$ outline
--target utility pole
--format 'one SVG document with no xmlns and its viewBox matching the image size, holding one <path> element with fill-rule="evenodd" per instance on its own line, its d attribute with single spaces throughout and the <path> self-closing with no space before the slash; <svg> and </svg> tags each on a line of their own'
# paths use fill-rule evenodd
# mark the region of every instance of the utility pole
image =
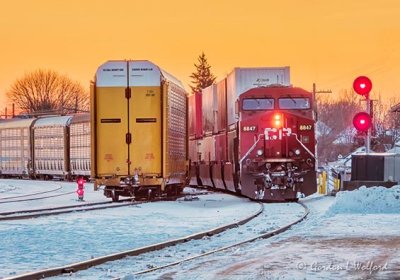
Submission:
<svg viewBox="0 0 400 280">
<path fill-rule="evenodd" d="M 332 93 L 332 91 L 330 90 L 318 90 L 317 92 L 316 87 L 316 83 L 313 83 L 313 90 L 312 94 L 313 93 L 314 109 L 316 116 L 317 114 L 317 101 L 316 94 L 319 93 Z"/>
<path fill-rule="evenodd" d="M 316 122 L 318 118 L 317 107 L 317 103 L 316 94 L 319 93 L 332 93 L 332 91 L 330 90 L 321 90 L 317 91 L 316 88 L 316 83 L 313 83 L 313 89 L 312 94 L 313 94 L 314 112 L 315 116 L 315 120 Z M 318 149 L 316 145 L 315 150 L 315 158 L 316 164 L 315 168 L 318 168 Z M 314 127 L 314 134 L 316 131 L 316 127 Z"/>
</svg>

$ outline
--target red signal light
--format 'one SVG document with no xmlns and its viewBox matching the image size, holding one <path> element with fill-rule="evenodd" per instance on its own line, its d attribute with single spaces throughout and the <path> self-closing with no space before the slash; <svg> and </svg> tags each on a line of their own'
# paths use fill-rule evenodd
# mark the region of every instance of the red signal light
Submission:
<svg viewBox="0 0 400 280">
<path fill-rule="evenodd" d="M 371 117 L 368 113 L 364 112 L 360 112 L 356 114 L 353 119 L 353 124 L 355 128 L 359 131 L 363 131 L 364 132 L 368 130 L 371 126 L 372 122 Z"/>
<path fill-rule="evenodd" d="M 77 181 L 78 185 L 83 186 L 85 182 L 86 181 L 82 178 L 78 179 L 78 183 Z"/>
<path fill-rule="evenodd" d="M 370 79 L 368 77 L 364 76 L 360 76 L 356 78 L 353 83 L 353 87 L 356 93 L 363 96 L 368 97 L 370 90 L 371 92 L 372 87 L 372 83 Z"/>
</svg>

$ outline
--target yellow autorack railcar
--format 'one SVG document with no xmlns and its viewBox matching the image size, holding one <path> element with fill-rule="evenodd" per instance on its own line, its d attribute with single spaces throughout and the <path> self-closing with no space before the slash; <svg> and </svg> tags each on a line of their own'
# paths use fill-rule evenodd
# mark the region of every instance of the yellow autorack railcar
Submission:
<svg viewBox="0 0 400 280">
<path fill-rule="evenodd" d="M 109 61 L 99 67 L 91 87 L 92 164 L 91 175 L 95 180 L 95 189 L 104 186 L 104 194 L 116 201 L 120 196 L 149 196 L 160 195 L 164 193 L 177 193 L 181 191 L 187 179 L 187 94 L 180 81 L 151 62 L 145 60 Z"/>
</svg>

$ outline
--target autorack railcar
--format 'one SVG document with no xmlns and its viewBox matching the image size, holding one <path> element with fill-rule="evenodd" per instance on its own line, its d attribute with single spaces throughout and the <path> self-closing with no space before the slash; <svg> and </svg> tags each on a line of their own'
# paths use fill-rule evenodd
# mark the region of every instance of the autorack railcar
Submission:
<svg viewBox="0 0 400 280">
<path fill-rule="evenodd" d="M 120 195 L 125 196 L 157 196 L 163 193 L 179 193 L 185 185 L 187 174 L 187 94 L 181 82 L 151 62 L 144 60 L 130 60 L 128 61 L 109 61 L 100 66 L 96 73 L 95 80 L 91 87 L 92 153 L 92 176 L 95 180 L 95 188 L 103 184 L 105 196 L 118 200 Z"/>
<path fill-rule="evenodd" d="M 7 177 L 29 178 L 32 174 L 32 141 L 31 143 L 32 135 L 32 127 L 36 119 L 32 118 L 27 119 L 13 119 L 0 122 L 0 176 Z"/>
<path fill-rule="evenodd" d="M 35 178 L 42 179 L 53 179 L 53 178 L 70 180 L 79 177 L 90 178 L 90 115 L 85 113 L 69 116 L 49 116 L 37 118 L 15 118 L 0 122 L 0 176 L 5 177 Z"/>
</svg>

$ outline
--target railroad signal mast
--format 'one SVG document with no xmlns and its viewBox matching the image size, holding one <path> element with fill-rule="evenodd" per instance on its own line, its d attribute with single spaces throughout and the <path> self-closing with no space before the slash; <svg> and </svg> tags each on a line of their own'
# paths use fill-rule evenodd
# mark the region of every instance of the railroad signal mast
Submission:
<svg viewBox="0 0 400 280">
<path fill-rule="evenodd" d="M 353 120 L 353 124 L 355 128 L 359 131 L 366 133 L 366 138 L 365 143 L 366 151 L 367 155 L 370 151 L 371 127 L 372 127 L 371 104 L 369 95 L 372 88 L 372 82 L 368 77 L 364 76 L 359 76 L 354 80 L 353 84 L 353 88 L 356 93 L 362 96 L 364 96 L 367 104 L 366 112 L 359 112 L 354 116 Z"/>
</svg>

